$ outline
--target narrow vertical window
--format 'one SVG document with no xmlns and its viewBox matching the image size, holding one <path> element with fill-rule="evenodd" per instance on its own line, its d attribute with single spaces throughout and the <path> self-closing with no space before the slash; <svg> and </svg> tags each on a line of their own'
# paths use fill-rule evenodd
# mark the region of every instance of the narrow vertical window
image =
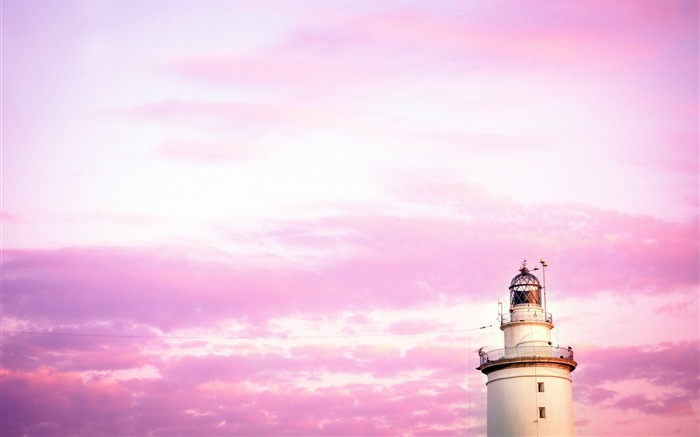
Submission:
<svg viewBox="0 0 700 437">
<path fill-rule="evenodd" d="M 545 407 L 539 407 L 539 418 L 546 418 L 546 414 Z"/>
<path fill-rule="evenodd" d="M 544 392 L 545 390 L 544 386 L 544 382 L 538 382 L 537 384 L 537 388 L 538 392 Z"/>
</svg>

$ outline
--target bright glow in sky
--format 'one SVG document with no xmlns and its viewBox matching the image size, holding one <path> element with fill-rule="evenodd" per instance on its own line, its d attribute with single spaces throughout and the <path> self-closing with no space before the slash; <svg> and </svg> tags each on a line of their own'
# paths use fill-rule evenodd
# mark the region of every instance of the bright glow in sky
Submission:
<svg viewBox="0 0 700 437">
<path fill-rule="evenodd" d="M 259 435 L 485 434 L 485 377 L 477 371 L 479 347 L 502 348 L 502 334 L 495 324 L 498 300 L 507 301 L 509 283 L 523 259 L 547 259 L 548 307 L 555 319 L 554 340 L 573 347 L 579 366 L 573 374 L 577 435 L 699 435 L 698 213 L 699 209 L 698 2 L 694 0 L 638 1 L 362 2 L 174 2 L 2 0 L 2 434 L 117 435 Z M 122 336 L 32 335 L 16 331 Z"/>
</svg>

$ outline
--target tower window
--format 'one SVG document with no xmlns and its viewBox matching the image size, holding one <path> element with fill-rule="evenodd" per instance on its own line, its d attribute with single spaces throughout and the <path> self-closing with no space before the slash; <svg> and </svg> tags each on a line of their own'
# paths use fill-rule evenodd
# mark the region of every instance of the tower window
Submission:
<svg viewBox="0 0 700 437">
<path fill-rule="evenodd" d="M 544 392 L 545 390 L 544 386 L 544 382 L 538 382 L 537 385 L 537 391 L 540 392 Z"/>
<path fill-rule="evenodd" d="M 545 407 L 539 407 L 539 418 L 546 418 L 546 412 Z"/>
</svg>

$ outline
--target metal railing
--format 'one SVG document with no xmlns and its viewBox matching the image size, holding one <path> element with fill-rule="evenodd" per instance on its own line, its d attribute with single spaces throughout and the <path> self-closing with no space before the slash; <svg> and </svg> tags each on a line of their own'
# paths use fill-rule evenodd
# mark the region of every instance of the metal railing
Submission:
<svg viewBox="0 0 700 437">
<path fill-rule="evenodd" d="M 553 323 L 552 313 L 546 313 L 542 311 L 534 311 L 531 313 L 527 313 L 525 316 L 521 313 L 506 313 L 500 314 L 500 321 L 501 325 L 503 325 L 515 322 L 530 321 L 542 321 L 550 323 Z"/>
<path fill-rule="evenodd" d="M 480 359 L 480 366 L 492 362 L 506 359 L 523 358 L 557 358 L 570 360 L 574 360 L 573 350 L 569 347 L 568 348 L 545 346 L 520 346 L 516 347 L 492 350 L 487 352 L 479 351 Z"/>
</svg>

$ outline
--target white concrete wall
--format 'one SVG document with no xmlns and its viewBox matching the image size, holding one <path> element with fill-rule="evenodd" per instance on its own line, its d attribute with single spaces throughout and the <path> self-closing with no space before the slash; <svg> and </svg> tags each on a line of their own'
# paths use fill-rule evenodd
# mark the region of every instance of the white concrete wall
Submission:
<svg viewBox="0 0 700 437">
<path fill-rule="evenodd" d="M 545 322 L 532 322 L 520 323 L 516 322 L 505 325 L 501 328 L 504 332 L 504 340 L 506 348 L 521 346 L 548 346 L 550 341 L 550 333 L 552 325 Z"/>
<path fill-rule="evenodd" d="M 512 436 L 554 436 L 558 437 L 574 435 L 573 418 L 573 405 L 570 372 L 566 367 L 537 365 L 526 367 L 512 367 L 493 372 L 488 375 L 487 390 L 487 435 L 491 437 Z M 545 407 L 546 418 L 539 418 L 539 407 Z M 544 382 L 544 392 L 537 392 L 537 382 Z"/>
</svg>

